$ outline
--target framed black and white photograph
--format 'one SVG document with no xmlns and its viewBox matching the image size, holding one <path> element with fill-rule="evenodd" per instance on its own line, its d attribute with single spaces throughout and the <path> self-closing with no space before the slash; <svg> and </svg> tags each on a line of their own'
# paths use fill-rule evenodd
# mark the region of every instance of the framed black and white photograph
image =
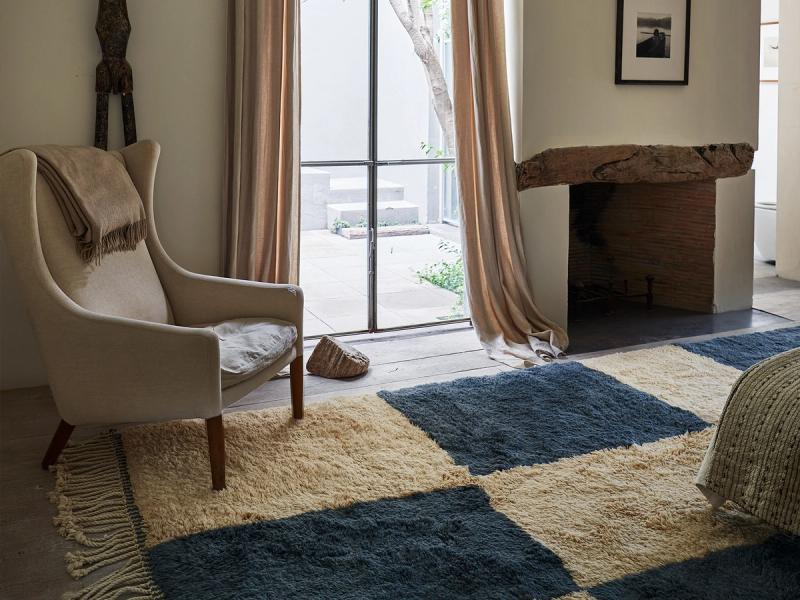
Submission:
<svg viewBox="0 0 800 600">
<path fill-rule="evenodd" d="M 688 85 L 688 80 L 691 0 L 618 0 L 617 15 L 615 80 L 616 84 L 647 84 Z"/>
</svg>

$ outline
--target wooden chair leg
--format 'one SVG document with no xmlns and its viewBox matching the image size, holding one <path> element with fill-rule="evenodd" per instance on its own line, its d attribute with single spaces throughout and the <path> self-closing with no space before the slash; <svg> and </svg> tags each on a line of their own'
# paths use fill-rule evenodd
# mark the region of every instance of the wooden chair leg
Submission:
<svg viewBox="0 0 800 600">
<path fill-rule="evenodd" d="M 292 414 L 295 419 L 303 419 L 303 400 L 304 370 L 303 355 L 301 354 L 292 361 L 290 368 L 290 382 L 292 405 Z"/>
<path fill-rule="evenodd" d="M 41 463 L 42 468 L 46 470 L 55 463 L 66 445 L 75 427 L 62 419 L 60 422 Z"/>
<path fill-rule="evenodd" d="M 221 490 L 225 488 L 225 442 L 222 415 L 215 417 L 206 419 L 207 433 L 212 481 L 212 489 L 217 490 Z"/>
</svg>

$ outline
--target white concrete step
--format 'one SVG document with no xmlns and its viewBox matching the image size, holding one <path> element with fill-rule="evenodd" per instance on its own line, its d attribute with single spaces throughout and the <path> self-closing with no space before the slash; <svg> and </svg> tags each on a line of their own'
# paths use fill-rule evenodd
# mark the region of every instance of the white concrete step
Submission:
<svg viewBox="0 0 800 600">
<path fill-rule="evenodd" d="M 419 206 L 404 200 L 378 201 L 377 206 L 379 223 L 389 225 L 406 225 L 419 223 Z M 330 230 L 337 221 L 345 222 L 354 227 L 367 222 L 368 216 L 368 207 L 366 202 L 347 202 L 327 205 L 327 225 Z"/>
</svg>

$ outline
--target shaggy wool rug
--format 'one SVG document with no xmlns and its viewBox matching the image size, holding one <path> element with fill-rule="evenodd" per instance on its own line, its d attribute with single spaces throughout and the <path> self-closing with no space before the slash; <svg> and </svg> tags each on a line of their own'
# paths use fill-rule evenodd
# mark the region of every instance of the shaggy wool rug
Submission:
<svg viewBox="0 0 800 600">
<path fill-rule="evenodd" d="M 249 599 L 282 598 L 525 598 L 574 600 L 667 599 L 800 599 L 800 541 L 728 505 L 713 511 L 693 483 L 729 391 L 743 369 L 765 357 L 800 345 L 800 328 L 680 345 L 670 345 L 585 360 L 327 402 L 308 406 L 305 420 L 294 422 L 286 408 L 226 415 L 228 489 L 210 491 L 204 422 L 185 421 L 138 426 L 68 448 L 55 470 L 59 531 L 83 547 L 68 555 L 68 569 L 76 578 L 112 564 L 112 573 L 80 591 L 80 598 Z"/>
</svg>

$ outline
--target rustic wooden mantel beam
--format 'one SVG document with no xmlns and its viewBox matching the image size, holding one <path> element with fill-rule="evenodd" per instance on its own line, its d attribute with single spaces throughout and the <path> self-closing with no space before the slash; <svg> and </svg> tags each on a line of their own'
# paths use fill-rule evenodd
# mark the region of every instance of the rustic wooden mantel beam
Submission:
<svg viewBox="0 0 800 600">
<path fill-rule="evenodd" d="M 519 191 L 534 187 L 589 183 L 668 183 L 740 176 L 748 172 L 753 161 L 754 149 L 746 143 L 704 145 L 703 146 L 633 145 L 589 146 L 548 149 L 517 165 L 517 187 Z"/>
</svg>

